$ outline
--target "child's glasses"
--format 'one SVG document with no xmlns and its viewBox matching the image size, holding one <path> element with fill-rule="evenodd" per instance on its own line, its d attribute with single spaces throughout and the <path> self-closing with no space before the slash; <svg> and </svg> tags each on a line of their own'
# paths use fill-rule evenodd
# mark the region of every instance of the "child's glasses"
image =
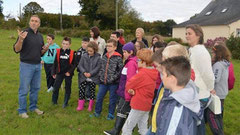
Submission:
<svg viewBox="0 0 240 135">
<path fill-rule="evenodd" d="M 108 47 L 112 47 L 114 46 L 108 45 L 105 46 Z"/>
</svg>

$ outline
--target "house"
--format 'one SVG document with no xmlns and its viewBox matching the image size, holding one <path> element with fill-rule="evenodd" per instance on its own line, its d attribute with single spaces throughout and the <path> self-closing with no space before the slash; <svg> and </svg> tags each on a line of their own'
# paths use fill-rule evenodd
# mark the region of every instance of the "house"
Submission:
<svg viewBox="0 0 240 135">
<path fill-rule="evenodd" d="M 202 27 L 204 34 L 204 41 L 207 41 L 207 39 L 214 39 L 217 37 L 224 37 L 228 38 L 232 34 L 234 34 L 234 36 L 240 36 L 240 0 L 212 0 L 200 13 L 193 17 L 189 20 L 174 26 L 173 29 L 173 34 L 172 34 L 174 38 L 180 38 L 185 42 L 186 42 L 185 35 L 185 27 L 190 24 L 198 24 Z"/>
</svg>

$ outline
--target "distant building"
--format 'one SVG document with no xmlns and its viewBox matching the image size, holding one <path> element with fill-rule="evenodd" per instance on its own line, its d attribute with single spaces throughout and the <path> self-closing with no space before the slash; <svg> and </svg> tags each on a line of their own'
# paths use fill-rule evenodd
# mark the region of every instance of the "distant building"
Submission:
<svg viewBox="0 0 240 135">
<path fill-rule="evenodd" d="M 240 0 L 212 0 L 201 12 L 187 21 L 174 26 L 173 29 L 173 34 L 172 34 L 174 38 L 180 38 L 185 42 L 186 42 L 185 35 L 185 27 L 190 24 L 198 24 L 202 27 L 204 34 L 204 42 L 208 39 L 214 39 L 217 37 L 224 37 L 228 38 L 232 33 L 236 36 L 240 36 Z"/>
</svg>

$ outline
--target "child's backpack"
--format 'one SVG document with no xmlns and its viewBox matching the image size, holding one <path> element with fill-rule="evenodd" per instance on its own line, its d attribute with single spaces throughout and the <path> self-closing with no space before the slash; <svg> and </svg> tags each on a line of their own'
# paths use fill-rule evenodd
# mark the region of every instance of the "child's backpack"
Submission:
<svg viewBox="0 0 240 135">
<path fill-rule="evenodd" d="M 234 87 L 235 80 L 234 71 L 233 65 L 234 64 L 230 63 L 229 70 L 228 83 L 228 87 L 229 91 L 233 89 Z"/>
<path fill-rule="evenodd" d="M 69 60 L 69 64 L 71 64 L 73 60 L 74 55 L 74 51 L 72 49 L 70 52 Z M 60 61 L 60 50 L 62 49 L 58 48 L 60 49 L 55 49 L 57 50 L 57 54 L 56 54 L 58 65 Z M 58 66 L 58 71 L 60 71 L 60 66 Z"/>
</svg>

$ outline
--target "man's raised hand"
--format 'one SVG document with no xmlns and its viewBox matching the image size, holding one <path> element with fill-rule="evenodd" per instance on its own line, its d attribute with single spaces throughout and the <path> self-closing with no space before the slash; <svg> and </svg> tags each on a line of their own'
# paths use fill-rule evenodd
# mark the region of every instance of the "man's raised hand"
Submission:
<svg viewBox="0 0 240 135">
<path fill-rule="evenodd" d="M 17 29 L 18 35 L 20 40 L 23 41 L 26 37 L 28 33 L 27 31 L 23 31 L 25 32 L 18 30 Z"/>
</svg>

